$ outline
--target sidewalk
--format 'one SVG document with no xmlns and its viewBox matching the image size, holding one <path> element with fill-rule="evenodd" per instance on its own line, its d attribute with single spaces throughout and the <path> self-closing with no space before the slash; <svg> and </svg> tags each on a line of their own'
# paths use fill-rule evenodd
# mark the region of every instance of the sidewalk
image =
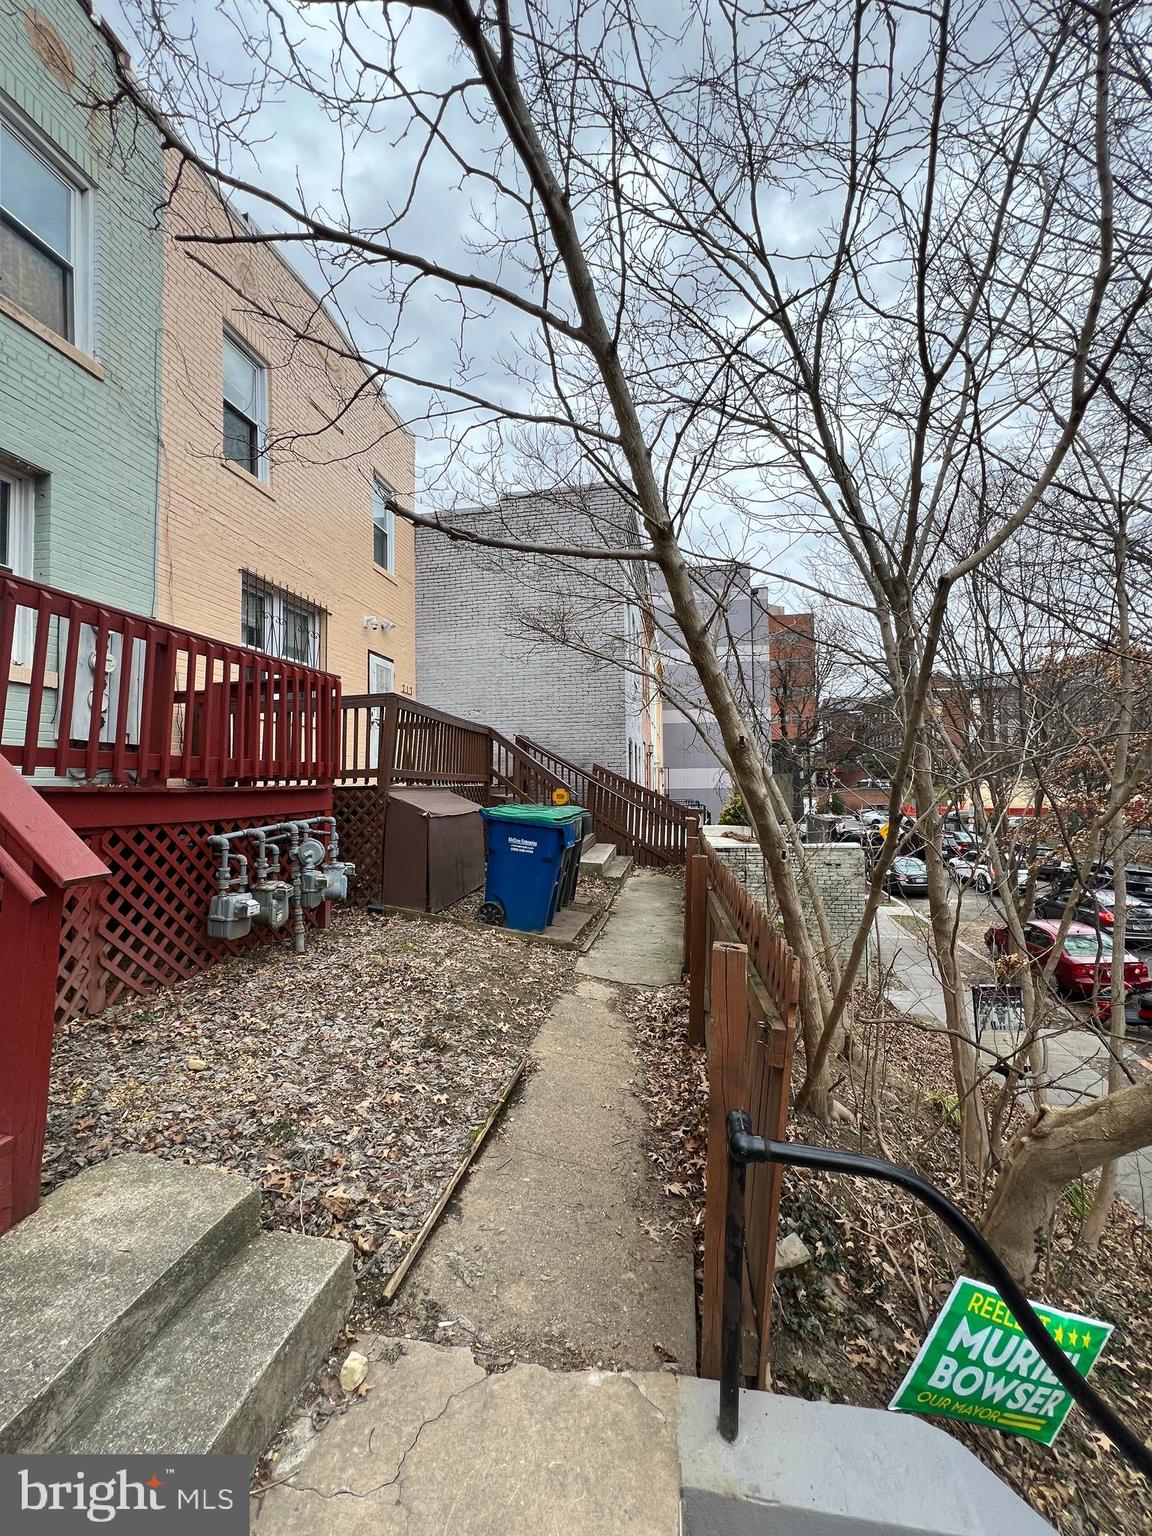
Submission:
<svg viewBox="0 0 1152 1536">
<path fill-rule="evenodd" d="M 658 1190 L 645 1155 L 643 1109 L 629 1086 L 638 1068 L 626 1020 L 616 1006 L 621 987 L 665 985 L 679 980 L 682 937 L 681 882 L 641 871 L 624 884 L 601 936 L 579 964 L 574 989 L 559 997 L 531 1047 L 536 1066 L 422 1253 L 392 1310 L 388 1331 L 469 1348 L 434 1349 L 426 1343 L 361 1340 L 359 1348 L 374 1359 L 369 1396 L 282 1458 L 281 1482 L 260 1501 L 259 1536 L 370 1530 L 379 1536 L 550 1530 L 675 1536 L 680 1495 L 673 1415 L 676 1382 L 665 1366 L 695 1371 L 695 1310 L 692 1250 L 662 1231 Z"/>
<path fill-rule="evenodd" d="M 895 921 L 891 912 L 881 908 L 877 914 L 877 935 L 881 969 L 891 971 L 888 993 L 894 1005 L 909 1014 L 943 1029 L 946 1025 L 944 998 L 930 950 L 928 925 L 924 922 L 922 938 Z M 1047 1096 L 1054 1105 L 1070 1105 L 1106 1092 L 1108 1050 L 1104 1040 L 1093 1031 L 1080 1027 L 1070 1012 L 1068 1030 L 1043 1036 L 1050 1087 Z M 1152 1149 L 1146 1149 L 1120 1160 L 1117 1170 L 1117 1187 L 1121 1193 L 1146 1220 L 1152 1219 Z M 1134 1074 L 1144 1070 L 1136 1061 L 1128 1063 Z M 988 980 L 993 980 L 992 967 L 988 964 Z M 995 1034 L 988 1042 L 995 1048 Z"/>
</svg>

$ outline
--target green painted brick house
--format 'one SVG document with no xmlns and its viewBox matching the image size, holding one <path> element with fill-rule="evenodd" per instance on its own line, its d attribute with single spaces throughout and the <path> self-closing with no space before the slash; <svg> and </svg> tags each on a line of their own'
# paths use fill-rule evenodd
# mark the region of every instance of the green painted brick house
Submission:
<svg viewBox="0 0 1152 1536">
<path fill-rule="evenodd" d="M 90 113 L 78 100 L 86 91 L 113 94 L 117 41 L 78 0 L 12 0 L 0 8 L 0 560 L 10 571 L 151 616 L 155 610 L 163 255 L 157 213 L 164 192 L 159 134 L 125 107 L 111 121 L 107 113 Z M 28 638 L 17 633 L 14 662 L 24 661 Z"/>
</svg>

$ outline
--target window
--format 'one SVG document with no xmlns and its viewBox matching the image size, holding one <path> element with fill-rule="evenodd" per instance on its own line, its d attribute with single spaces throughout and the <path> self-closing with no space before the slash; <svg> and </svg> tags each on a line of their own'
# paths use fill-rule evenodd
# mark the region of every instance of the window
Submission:
<svg viewBox="0 0 1152 1536">
<path fill-rule="evenodd" d="M 241 639 L 244 644 L 277 656 L 309 666 L 321 667 L 325 665 L 325 612 L 319 605 L 300 595 L 277 586 L 250 572 L 242 572 Z"/>
<path fill-rule="evenodd" d="M 395 668 L 392 660 L 376 653 L 368 652 L 368 692 L 372 694 L 393 692 L 395 688 Z"/>
<path fill-rule="evenodd" d="M 223 457 L 262 479 L 267 479 L 265 446 L 267 427 L 267 411 L 266 366 L 236 339 L 226 333 L 223 342 Z"/>
<path fill-rule="evenodd" d="M 374 476 L 373 487 L 373 555 L 375 563 L 391 574 L 394 570 L 394 515 L 388 504 L 394 497 L 392 489 L 378 476 Z"/>
<path fill-rule="evenodd" d="M 32 558 L 32 487 L 28 481 L 0 470 L 0 569 L 17 576 L 30 577 Z"/>
<path fill-rule="evenodd" d="M 31 481 L 9 473 L 0 466 L 0 572 L 9 572 L 16 576 L 28 577 L 32 576 L 34 516 L 33 486 Z M 26 665 L 31 662 L 34 630 L 34 617 L 31 609 L 16 607 L 11 661 L 17 665 Z"/>
<path fill-rule="evenodd" d="M 69 342 L 76 340 L 76 265 L 83 195 L 81 189 L 69 180 L 36 149 L 6 123 L 0 122 L 0 294 Z"/>
</svg>

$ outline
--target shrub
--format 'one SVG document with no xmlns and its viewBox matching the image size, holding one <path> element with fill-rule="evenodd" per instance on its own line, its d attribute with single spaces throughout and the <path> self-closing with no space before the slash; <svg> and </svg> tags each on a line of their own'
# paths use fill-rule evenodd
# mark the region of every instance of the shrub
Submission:
<svg viewBox="0 0 1152 1536">
<path fill-rule="evenodd" d="M 749 822 L 745 806 L 740 791 L 734 787 L 719 816 L 719 825 L 731 825 L 748 826 Z"/>
</svg>

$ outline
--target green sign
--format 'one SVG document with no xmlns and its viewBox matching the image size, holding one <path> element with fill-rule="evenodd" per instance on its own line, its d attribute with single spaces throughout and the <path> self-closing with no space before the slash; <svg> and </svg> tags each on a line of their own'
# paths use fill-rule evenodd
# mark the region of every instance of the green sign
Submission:
<svg viewBox="0 0 1152 1536">
<path fill-rule="evenodd" d="M 920 1351 L 890 1404 L 890 1409 L 971 1421 L 1051 1445 L 1062 1427 L 1073 1401 L 1049 1370 L 994 1288 L 962 1277 L 956 1283 Z M 1047 1330 L 1083 1377 L 1089 1375 L 1112 1331 L 1112 1324 L 1033 1303 Z"/>
</svg>

